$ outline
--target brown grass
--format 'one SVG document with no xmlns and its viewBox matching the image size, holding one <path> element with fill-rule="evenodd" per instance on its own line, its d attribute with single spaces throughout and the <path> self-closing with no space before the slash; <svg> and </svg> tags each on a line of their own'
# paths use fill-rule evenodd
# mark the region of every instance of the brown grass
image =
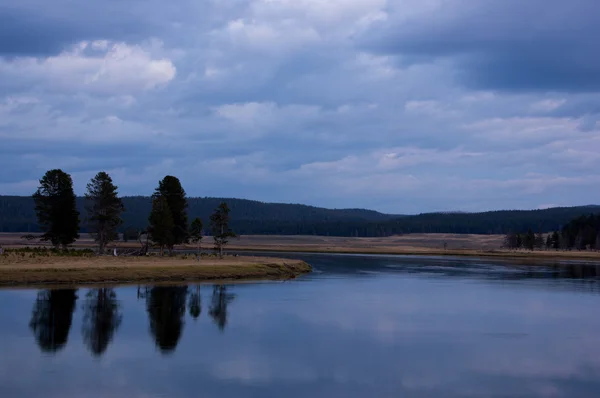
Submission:
<svg viewBox="0 0 600 398">
<path fill-rule="evenodd" d="M 420 255 L 439 255 L 466 256 L 553 260 L 554 259 L 580 259 L 592 261 L 600 261 L 600 252 L 588 251 L 513 251 L 502 249 L 504 235 L 442 234 L 409 234 L 407 235 L 378 238 L 329 237 L 319 236 L 288 236 L 266 235 L 245 235 L 231 241 L 226 250 L 279 252 L 375 254 Z M 37 241 L 29 242 L 20 238 L 21 234 L 0 234 L 0 243 L 7 247 L 32 246 L 39 245 Z M 85 235 L 75 243 L 75 247 L 93 247 L 93 240 Z M 115 247 L 124 248 L 136 248 L 140 245 L 135 242 L 117 242 Z M 213 242 L 208 236 L 202 244 L 207 247 Z M 178 247 L 182 249 L 195 250 L 194 245 Z"/>
<path fill-rule="evenodd" d="M 7 286 L 45 285 L 114 284 L 165 282 L 196 282 L 216 280 L 275 279 L 289 279 L 310 271 L 311 267 L 302 261 L 248 256 L 238 257 L 226 257 L 222 260 L 214 258 L 203 259 L 199 262 L 192 258 L 168 257 L 113 257 L 107 256 L 87 258 L 54 256 L 50 257 L 34 257 L 28 253 L 24 256 L 14 253 L 0 257 L 0 285 Z"/>
<path fill-rule="evenodd" d="M 559 259 L 580 259 L 592 261 L 600 261 L 600 252 L 592 251 L 571 251 L 537 250 L 532 252 L 523 250 L 518 251 L 502 249 L 504 235 L 443 234 L 410 234 L 406 235 L 378 238 L 331 237 L 313 236 L 244 236 L 231 242 L 229 250 L 291 252 L 332 253 L 367 254 L 420 255 L 460 256 L 550 260 Z"/>
</svg>

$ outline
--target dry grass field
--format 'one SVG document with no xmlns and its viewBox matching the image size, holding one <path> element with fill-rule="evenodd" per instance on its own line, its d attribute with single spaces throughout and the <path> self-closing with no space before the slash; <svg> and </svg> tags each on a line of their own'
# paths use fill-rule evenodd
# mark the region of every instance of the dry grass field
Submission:
<svg viewBox="0 0 600 398">
<path fill-rule="evenodd" d="M 268 279 L 288 279 L 310 271 L 311 267 L 303 261 L 249 256 L 227 256 L 222 260 L 215 258 L 203 258 L 199 262 L 192 256 L 160 257 L 156 256 L 132 257 L 94 256 L 88 257 L 50 256 L 42 256 L 29 253 L 6 253 L 0 257 L 0 285 L 11 286 L 72 284 L 73 285 L 102 283 L 119 284 L 135 283 L 225 280 Z"/>
<path fill-rule="evenodd" d="M 382 248 L 389 250 L 400 248 L 411 249 L 444 249 L 444 243 L 448 244 L 446 249 L 475 250 L 493 250 L 501 248 L 504 236 L 500 235 L 472 235 L 450 234 L 411 234 L 407 235 L 378 238 L 364 238 L 342 237 L 266 235 L 244 235 L 237 239 L 231 240 L 230 249 L 270 249 L 277 248 L 284 249 L 289 248 L 325 250 L 335 247 L 347 249 L 355 248 L 364 249 Z M 40 242 L 36 240 L 31 241 L 21 238 L 24 233 L 0 233 L 0 245 L 6 247 L 39 246 Z M 93 239 L 87 234 L 82 234 L 74 246 L 85 247 L 90 247 L 94 245 Z M 138 242 L 115 242 L 116 247 L 139 247 Z M 204 237 L 203 246 L 210 247 L 212 243 L 211 237 Z"/>
<path fill-rule="evenodd" d="M 415 255 L 454 255 L 471 256 L 555 259 L 582 259 L 596 261 L 600 261 L 600 253 L 593 251 L 514 251 L 502 249 L 504 235 L 431 234 L 410 234 L 406 235 L 378 238 L 331 237 L 319 236 L 245 235 L 232 240 L 226 250 L 256 251 L 297 252 L 332 253 L 394 254 Z M 21 234 L 0 234 L 0 244 L 5 247 L 36 246 L 40 242 L 21 239 Z M 75 244 L 76 247 L 93 247 L 93 241 L 88 235 L 83 235 Z M 137 242 L 117 242 L 111 247 L 124 248 L 136 248 L 140 246 Z M 213 240 L 209 237 L 204 237 L 203 248 L 210 248 Z M 179 249 L 195 250 L 195 245 L 179 246 Z"/>
</svg>

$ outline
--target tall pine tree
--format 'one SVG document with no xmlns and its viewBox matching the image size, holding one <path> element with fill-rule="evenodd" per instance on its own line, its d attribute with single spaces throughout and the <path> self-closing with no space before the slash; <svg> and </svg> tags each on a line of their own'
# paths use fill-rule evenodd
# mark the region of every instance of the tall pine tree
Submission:
<svg viewBox="0 0 600 398">
<path fill-rule="evenodd" d="M 49 241 L 57 248 L 61 246 L 65 248 L 79 237 L 79 213 L 76 207 L 76 198 L 74 193 L 72 180 L 70 175 L 59 169 L 54 169 L 46 172 L 40 181 L 40 185 L 37 190 L 33 195 L 35 206 L 35 210 L 40 227 L 44 233 L 41 238 L 44 241 Z"/>
<path fill-rule="evenodd" d="M 99 172 L 87 185 L 87 191 L 85 195 L 87 215 L 87 222 L 90 230 L 99 246 L 99 254 L 103 253 L 107 244 L 117 239 L 118 235 L 117 229 L 122 223 L 121 214 L 124 210 L 124 206 L 122 200 L 118 197 L 117 186 L 114 185 L 110 176 L 104 172 Z"/>
<path fill-rule="evenodd" d="M 185 243 L 189 241 L 187 208 L 188 204 L 185 192 L 178 178 L 171 176 L 165 176 L 160 182 L 153 195 L 153 199 L 160 197 L 165 199 L 171 214 L 173 225 L 171 232 L 172 238 L 172 243 L 167 247 L 171 253 L 174 245 Z"/>
<path fill-rule="evenodd" d="M 211 222 L 211 226 L 214 242 L 214 250 L 219 253 L 219 257 L 223 258 L 223 248 L 229 242 L 229 238 L 236 237 L 236 235 L 229 227 L 230 216 L 229 215 L 230 210 L 226 202 L 222 202 L 215 210 L 210 217 Z"/>
<path fill-rule="evenodd" d="M 203 231 L 203 224 L 200 218 L 196 217 L 192 222 L 190 228 L 189 235 L 191 242 L 197 244 L 197 254 L 199 260 L 200 258 L 200 249 L 201 241 L 203 237 L 202 235 Z"/>
<path fill-rule="evenodd" d="M 152 210 L 149 217 L 149 235 L 151 240 L 160 247 L 160 254 L 163 255 L 165 247 L 171 250 L 174 241 L 173 234 L 174 223 L 168 203 L 165 197 L 160 196 L 153 199 Z"/>
</svg>

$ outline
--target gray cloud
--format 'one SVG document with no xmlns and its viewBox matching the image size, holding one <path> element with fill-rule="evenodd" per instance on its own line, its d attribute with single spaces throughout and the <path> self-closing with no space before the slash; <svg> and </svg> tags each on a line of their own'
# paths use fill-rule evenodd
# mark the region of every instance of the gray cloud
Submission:
<svg viewBox="0 0 600 398">
<path fill-rule="evenodd" d="M 40 55 L 53 55 L 82 40 L 113 39 L 119 40 L 138 41 L 143 39 L 164 29 L 160 21 L 138 18 L 134 18 L 129 11 L 134 7 L 143 12 L 142 3 L 136 0 L 127 0 L 123 2 L 87 2 L 83 3 L 69 0 L 59 0 L 50 7 L 45 2 L 36 0 L 20 1 L 9 1 L 0 7 L 0 54 L 7 56 Z M 152 2 L 148 5 L 152 7 Z"/>
<path fill-rule="evenodd" d="M 567 2 L 556 0 L 532 0 L 525 3 L 517 0 L 500 1 L 492 0 L 475 1 L 449 0 L 438 3 L 439 7 L 412 18 L 392 18 L 362 38 L 368 47 L 380 52 L 398 55 L 401 62 L 426 62 L 438 58 L 451 58 L 455 66 L 455 71 L 461 82 L 469 87 L 515 90 L 599 91 L 600 87 L 600 62 L 596 54 L 597 38 L 600 33 L 600 11 L 594 0 L 578 0 Z"/>
</svg>

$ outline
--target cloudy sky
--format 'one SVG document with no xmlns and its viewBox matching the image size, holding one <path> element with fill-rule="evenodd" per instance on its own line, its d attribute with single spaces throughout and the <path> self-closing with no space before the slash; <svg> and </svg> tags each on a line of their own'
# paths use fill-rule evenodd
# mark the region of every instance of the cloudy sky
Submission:
<svg viewBox="0 0 600 398">
<path fill-rule="evenodd" d="M 110 173 L 123 194 L 150 194 L 160 178 L 168 174 L 179 176 L 189 196 L 222 196 L 333 207 L 365 207 L 398 214 L 443 210 L 478 210 L 600 203 L 600 57 L 598 53 L 600 10 L 595 0 L 245 0 L 89 0 L 3 0 L 0 9 L 0 194 L 30 195 L 45 171 L 58 167 L 72 174 L 78 195 L 83 193 L 88 179 L 101 169 Z"/>
</svg>

